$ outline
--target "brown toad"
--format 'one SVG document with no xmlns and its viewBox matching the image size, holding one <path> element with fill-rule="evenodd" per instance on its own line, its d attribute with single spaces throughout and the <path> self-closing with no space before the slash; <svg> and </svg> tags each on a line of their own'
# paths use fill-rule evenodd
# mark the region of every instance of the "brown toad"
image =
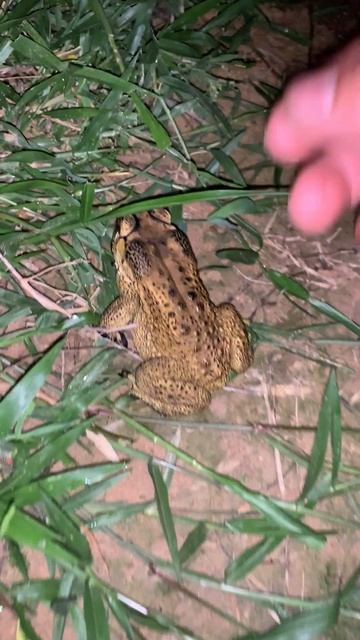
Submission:
<svg viewBox="0 0 360 640">
<path fill-rule="evenodd" d="M 102 318 L 102 327 L 113 330 L 134 322 L 133 338 L 135 348 L 143 361 L 129 378 L 132 392 L 159 412 L 166 415 L 190 414 L 207 406 L 214 391 L 224 386 L 232 370 L 238 373 L 245 371 L 251 365 L 253 353 L 247 331 L 243 321 L 233 305 L 227 304 L 216 305 L 212 302 L 199 274 L 196 260 L 187 236 L 171 222 L 170 213 L 163 208 L 141 214 L 117 219 L 112 244 L 112 250 L 117 272 L 117 284 L 121 295 L 105 311 Z"/>
</svg>

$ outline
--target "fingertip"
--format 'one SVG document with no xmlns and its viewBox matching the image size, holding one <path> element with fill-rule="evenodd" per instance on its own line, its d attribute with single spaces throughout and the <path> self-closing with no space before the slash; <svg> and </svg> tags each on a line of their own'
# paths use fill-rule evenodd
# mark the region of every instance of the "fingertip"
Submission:
<svg viewBox="0 0 360 640">
<path fill-rule="evenodd" d="M 312 164 L 305 168 L 300 174 L 293 187 L 289 200 L 289 215 L 294 226 L 307 235 L 317 235 L 328 231 L 351 204 L 351 194 L 349 184 L 340 169 L 325 159 Z"/>
<path fill-rule="evenodd" d="M 287 111 L 284 105 L 279 103 L 274 109 L 268 120 L 265 131 L 264 140 L 264 144 L 265 148 L 275 161 L 285 164 L 291 164 L 296 163 L 306 155 L 307 151 L 304 144 L 304 137 L 299 134 L 299 130 L 293 126 L 288 117 Z"/>
<path fill-rule="evenodd" d="M 305 73 L 297 77 L 289 86 L 286 92 L 286 105 L 289 116 L 293 123 L 310 129 L 327 126 L 327 120 L 332 113 L 335 98 L 338 79 L 338 70 L 336 65 L 332 64 L 322 69 Z"/>
</svg>

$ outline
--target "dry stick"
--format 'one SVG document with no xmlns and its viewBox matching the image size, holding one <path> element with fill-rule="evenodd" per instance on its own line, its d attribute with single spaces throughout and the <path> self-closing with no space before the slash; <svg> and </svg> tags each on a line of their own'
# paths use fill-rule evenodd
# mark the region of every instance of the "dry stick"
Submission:
<svg viewBox="0 0 360 640">
<path fill-rule="evenodd" d="M 72 309 L 68 310 L 63 308 L 52 300 L 39 292 L 29 284 L 28 280 L 22 276 L 0 251 L 0 259 L 24 292 L 28 296 L 36 300 L 41 306 L 50 311 L 54 311 L 63 315 L 69 318 L 72 318 L 74 314 L 80 312 L 80 309 Z"/>
<path fill-rule="evenodd" d="M 32 280 L 35 283 L 40 287 L 44 287 L 45 289 L 49 289 L 61 295 L 63 300 L 70 298 L 79 300 L 84 303 L 84 298 L 81 296 L 73 292 L 70 292 L 66 290 L 52 286 L 45 282 L 42 282 L 35 277 L 31 277 L 27 278 L 28 281 Z M 78 313 L 80 313 L 88 311 L 88 306 L 86 303 L 76 309 Z"/>
<path fill-rule="evenodd" d="M 28 281 L 36 280 L 48 273 L 54 270 L 58 270 L 62 267 L 68 267 L 77 264 L 86 262 L 86 260 L 82 258 L 78 258 L 70 261 L 65 261 L 61 263 L 58 263 L 54 265 L 51 265 L 41 270 L 36 273 L 30 275 L 25 278 Z"/>
</svg>

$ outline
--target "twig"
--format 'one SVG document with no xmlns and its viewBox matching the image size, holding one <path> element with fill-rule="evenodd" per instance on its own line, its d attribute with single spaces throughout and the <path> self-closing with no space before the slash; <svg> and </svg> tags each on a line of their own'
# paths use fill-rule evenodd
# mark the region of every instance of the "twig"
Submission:
<svg viewBox="0 0 360 640">
<path fill-rule="evenodd" d="M 23 277 L 13 266 L 0 251 L 0 260 L 5 266 L 27 296 L 36 300 L 43 307 L 50 311 L 54 311 L 69 318 L 72 318 L 74 314 L 80 311 L 76 309 L 69 310 L 65 309 L 49 298 L 39 292 L 30 285 L 26 278 Z"/>
<path fill-rule="evenodd" d="M 62 267 L 66 267 L 81 263 L 86 262 L 86 260 L 82 258 L 78 258 L 70 261 L 65 261 L 61 263 L 58 263 L 54 265 L 51 265 L 39 271 L 24 278 L 25 280 L 30 281 L 38 279 L 44 275 L 54 270 L 58 270 Z"/>
</svg>

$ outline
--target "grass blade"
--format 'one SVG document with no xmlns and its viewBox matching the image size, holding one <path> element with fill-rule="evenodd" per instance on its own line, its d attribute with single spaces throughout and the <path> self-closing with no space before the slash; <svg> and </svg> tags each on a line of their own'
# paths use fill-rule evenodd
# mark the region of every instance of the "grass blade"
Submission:
<svg viewBox="0 0 360 640">
<path fill-rule="evenodd" d="M 88 424 L 86 422 L 78 425 L 50 441 L 46 443 L 43 447 L 36 451 L 26 460 L 21 464 L 17 464 L 15 470 L 10 477 L 3 481 L 0 485 L 0 494 L 4 500 L 8 496 L 16 497 L 14 490 L 15 488 L 24 486 L 31 478 L 39 476 L 44 469 L 61 456 L 71 444 L 77 440 L 80 435 L 84 432 Z"/>
<path fill-rule="evenodd" d="M 171 512 L 169 503 L 167 487 L 160 471 L 156 464 L 150 459 L 148 466 L 149 472 L 154 486 L 156 502 L 160 521 L 169 550 L 176 571 L 179 571 L 180 565 L 180 560 L 174 523 Z"/>
<path fill-rule="evenodd" d="M 142 120 L 148 129 L 155 142 L 157 146 L 160 150 L 164 150 L 170 146 L 171 142 L 170 138 L 166 130 L 156 118 L 142 100 L 135 94 L 133 94 L 132 99 L 137 110 Z"/>
<path fill-rule="evenodd" d="M 25 614 L 24 607 L 18 604 L 13 606 L 18 618 L 17 636 L 16 640 L 42 640 L 38 635 L 34 629 L 32 625 L 27 618 Z"/>
<path fill-rule="evenodd" d="M 87 539 L 81 532 L 79 526 L 73 518 L 65 511 L 51 498 L 43 491 L 43 502 L 48 515 L 49 522 L 55 530 L 61 531 L 62 536 L 66 542 L 67 546 L 82 560 L 89 565 L 92 558 L 90 548 Z"/>
<path fill-rule="evenodd" d="M 264 270 L 265 274 L 274 285 L 281 291 L 305 301 L 309 300 L 309 291 L 294 279 L 281 272 L 272 269 L 266 268 Z"/>
<path fill-rule="evenodd" d="M 179 551 L 179 561 L 181 565 L 185 564 L 198 550 L 206 539 L 207 535 L 207 528 L 205 522 L 199 522 L 190 532 L 186 538 L 182 546 Z"/>
<path fill-rule="evenodd" d="M 302 285 L 294 279 L 281 272 L 267 268 L 264 268 L 264 273 L 275 286 L 280 290 L 309 303 L 314 308 L 331 319 L 344 326 L 360 338 L 360 325 L 349 318 L 347 316 L 331 305 L 311 296 L 308 290 Z"/>
<path fill-rule="evenodd" d="M 60 339 L 45 353 L 35 365 L 28 369 L 21 379 L 15 383 L 15 384 L 0 402 L 0 436 L 3 437 L 9 433 L 17 421 L 27 409 L 44 383 L 51 370 L 54 363 L 64 344 L 64 339 Z"/>
<path fill-rule="evenodd" d="M 67 67 L 67 63 L 61 60 L 48 49 L 31 39 L 22 35 L 20 35 L 12 44 L 14 51 L 25 58 L 31 60 L 31 64 L 44 66 L 55 70 L 56 71 L 61 72 Z"/>
<path fill-rule="evenodd" d="M 94 196 L 95 190 L 95 184 L 87 182 L 84 185 L 80 205 L 80 219 L 82 223 L 86 224 L 89 219 L 91 218 L 91 214 Z"/>
<path fill-rule="evenodd" d="M 166 440 L 159 435 L 154 433 L 150 428 L 140 423 L 132 418 L 124 412 L 119 412 L 127 424 L 142 434 L 151 441 L 155 441 L 160 444 L 167 450 L 172 452 L 180 459 L 187 463 L 199 473 L 205 477 L 210 481 L 218 483 L 221 486 L 238 495 L 267 517 L 270 523 L 278 525 L 280 535 L 294 535 L 301 538 L 305 543 L 316 548 L 321 548 L 327 538 L 321 534 L 314 531 L 295 517 L 294 517 L 281 508 L 270 498 L 258 492 L 251 490 L 238 480 L 224 474 L 219 473 L 212 469 L 204 465 L 181 449 Z"/>
<path fill-rule="evenodd" d="M 284 538 L 282 537 L 275 537 L 269 536 L 244 551 L 241 555 L 236 558 L 226 567 L 225 574 L 225 581 L 228 583 L 233 583 L 242 579 L 251 571 L 262 562 L 265 557 L 270 553 L 281 543 Z"/>
<path fill-rule="evenodd" d="M 221 259 L 225 259 L 230 260 L 233 262 L 247 264 L 254 264 L 258 261 L 259 256 L 258 252 L 251 249 L 233 248 L 224 248 L 216 251 L 216 255 Z"/>
<path fill-rule="evenodd" d="M 21 545 L 25 545 L 42 551 L 60 565 L 70 569 L 75 573 L 83 564 L 75 554 L 66 549 L 61 539 L 61 535 L 56 533 L 41 523 L 30 516 L 18 510 L 13 504 L 8 510 L 2 520 L 0 528 L 0 537 L 12 540 Z"/>
<path fill-rule="evenodd" d="M 340 452 L 338 436 L 339 434 L 339 399 L 337 391 L 337 387 L 335 370 L 331 369 L 324 392 L 321 406 L 309 464 L 306 478 L 300 499 L 304 500 L 313 488 L 323 468 L 328 440 L 330 430 L 335 433 L 335 441 L 336 451 L 333 458 L 333 468 L 337 472 L 340 460 L 339 456 Z M 335 426 L 332 425 L 335 419 Z"/>
<path fill-rule="evenodd" d="M 324 604 L 320 606 L 312 611 L 301 613 L 286 620 L 270 630 L 264 633 L 251 633 L 236 640 L 316 640 L 321 635 L 325 633 L 335 625 L 337 621 L 339 613 L 339 601 L 335 599 L 332 603 Z"/>
<path fill-rule="evenodd" d="M 336 375 L 336 370 L 332 370 L 333 375 L 331 379 L 331 386 L 329 390 L 329 393 L 331 397 L 332 406 L 331 411 L 331 419 L 330 430 L 332 454 L 332 462 L 331 481 L 333 488 L 337 479 L 341 460 L 342 440 L 342 431 L 341 410 L 339 393 Z"/>
<path fill-rule="evenodd" d="M 23 576 L 25 580 L 29 579 L 28 569 L 26 559 L 20 548 L 18 544 L 13 541 L 8 541 L 8 547 L 11 563 L 18 569 L 19 573 Z"/>
<path fill-rule="evenodd" d="M 218 208 L 210 214 L 207 218 L 207 222 L 215 222 L 219 220 L 227 219 L 235 214 L 248 213 L 252 213 L 256 212 L 256 205 L 253 200 L 247 197 L 238 198 Z"/>
<path fill-rule="evenodd" d="M 101 591 L 97 586 L 93 585 L 90 581 L 86 581 L 84 592 L 84 615 L 86 627 L 87 640 L 110 640 L 110 635 L 108 622 L 105 608 Z"/>
<path fill-rule="evenodd" d="M 131 625 L 127 611 L 125 607 L 121 602 L 121 601 L 112 596 L 111 595 L 108 599 L 109 605 L 113 613 L 123 630 L 125 631 L 126 637 L 129 640 L 135 640 L 135 635 Z"/>
<path fill-rule="evenodd" d="M 340 311 L 331 305 L 323 301 L 316 299 L 318 298 L 309 297 L 309 303 L 315 308 L 323 314 L 340 324 L 341 324 L 357 335 L 360 339 L 360 325 L 353 321 Z"/>
<path fill-rule="evenodd" d="M 53 578 L 48 579 L 28 580 L 27 581 L 15 583 L 11 588 L 11 594 L 15 597 L 17 602 L 27 604 L 34 601 L 51 602 L 55 600 L 59 596 L 60 580 Z"/>
</svg>

